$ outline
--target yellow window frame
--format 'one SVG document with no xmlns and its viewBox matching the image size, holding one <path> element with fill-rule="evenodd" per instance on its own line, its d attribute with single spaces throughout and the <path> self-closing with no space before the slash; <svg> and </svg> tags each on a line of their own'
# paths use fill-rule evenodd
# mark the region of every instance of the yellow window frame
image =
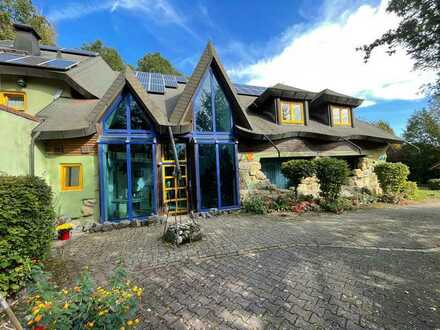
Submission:
<svg viewBox="0 0 440 330">
<path fill-rule="evenodd" d="M 280 100 L 279 105 L 279 114 L 280 122 L 283 124 L 304 124 L 304 115 L 305 117 L 304 110 L 304 102 L 288 101 Z M 289 108 L 290 116 L 290 117 L 294 119 L 288 120 L 284 119 L 282 110 L 283 104 L 287 104 Z M 295 106 L 296 106 L 299 105 L 301 110 L 301 118 L 299 119 L 295 118 Z"/>
<path fill-rule="evenodd" d="M 23 109 L 19 109 L 12 107 L 14 110 L 23 112 L 27 112 L 28 106 L 27 95 L 25 92 L 7 91 L 0 91 L 0 104 L 7 106 L 8 106 L 9 100 L 8 101 L 8 96 L 23 96 L 23 103 L 24 107 Z"/>
<path fill-rule="evenodd" d="M 83 167 L 81 163 L 69 163 L 67 164 L 61 164 L 60 167 L 60 181 L 61 191 L 82 191 L 83 189 Z M 75 186 L 66 186 L 66 179 L 67 169 L 68 169 L 73 167 L 79 167 L 79 185 Z"/>
<path fill-rule="evenodd" d="M 351 111 L 350 107 L 338 106 L 331 106 L 332 116 L 333 124 L 334 126 L 351 127 L 352 125 L 352 118 Z M 343 122 L 342 112 L 346 110 L 348 114 L 346 122 Z M 338 112 L 339 114 L 339 121 L 336 121 L 335 118 L 335 112 Z"/>
</svg>

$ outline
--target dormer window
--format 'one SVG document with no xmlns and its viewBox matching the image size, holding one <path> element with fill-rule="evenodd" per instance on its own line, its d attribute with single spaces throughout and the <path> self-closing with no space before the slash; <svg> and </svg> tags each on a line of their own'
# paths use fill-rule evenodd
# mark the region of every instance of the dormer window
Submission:
<svg viewBox="0 0 440 330">
<path fill-rule="evenodd" d="M 333 121 L 333 126 L 352 126 L 351 114 L 351 110 L 349 107 L 337 106 L 333 106 L 332 104 L 331 108 Z"/>
<path fill-rule="evenodd" d="M 280 123 L 283 124 L 304 124 L 304 103 L 302 102 L 288 101 L 281 100 L 280 103 Z"/>
</svg>

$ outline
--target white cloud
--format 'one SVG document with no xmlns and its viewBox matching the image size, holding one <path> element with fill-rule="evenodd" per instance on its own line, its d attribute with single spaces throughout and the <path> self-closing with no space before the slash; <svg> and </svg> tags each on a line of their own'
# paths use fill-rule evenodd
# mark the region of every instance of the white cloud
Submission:
<svg viewBox="0 0 440 330">
<path fill-rule="evenodd" d="M 369 99 L 404 99 L 408 100 L 421 98 L 420 86 L 435 79 L 435 73 L 429 72 L 413 71 L 413 61 L 403 50 L 399 50 L 393 56 L 389 56 L 384 48 L 376 49 L 368 63 L 364 63 L 362 53 L 355 48 L 370 43 L 386 31 L 396 26 L 399 21 L 397 17 L 386 12 L 387 1 L 383 0 L 376 8 L 370 5 L 363 5 L 349 12 L 345 11 L 337 18 L 330 18 L 299 33 L 287 34 L 288 40 L 284 39 L 284 48 L 276 55 L 261 59 L 250 65 L 233 68 L 229 72 L 234 79 L 245 80 L 248 84 L 270 86 L 279 82 L 314 91 L 319 91 L 325 88 L 329 88 L 342 93 Z M 335 17 L 333 13 L 326 17 Z"/>
<path fill-rule="evenodd" d="M 377 104 L 377 102 L 372 100 L 367 100 L 369 99 L 363 101 L 363 103 L 359 106 L 362 107 L 367 107 L 372 106 L 376 104 Z"/>
</svg>

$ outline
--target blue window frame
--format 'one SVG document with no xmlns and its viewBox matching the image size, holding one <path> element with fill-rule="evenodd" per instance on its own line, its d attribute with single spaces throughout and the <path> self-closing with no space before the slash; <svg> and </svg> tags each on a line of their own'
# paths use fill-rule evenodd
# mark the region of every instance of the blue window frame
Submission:
<svg viewBox="0 0 440 330">
<path fill-rule="evenodd" d="M 157 192 L 156 135 L 153 126 L 146 113 L 140 106 L 135 97 L 129 91 L 124 91 L 115 101 L 102 119 L 103 133 L 98 142 L 100 167 L 100 213 L 101 221 L 119 221 L 125 219 L 143 219 L 157 212 Z"/>
</svg>

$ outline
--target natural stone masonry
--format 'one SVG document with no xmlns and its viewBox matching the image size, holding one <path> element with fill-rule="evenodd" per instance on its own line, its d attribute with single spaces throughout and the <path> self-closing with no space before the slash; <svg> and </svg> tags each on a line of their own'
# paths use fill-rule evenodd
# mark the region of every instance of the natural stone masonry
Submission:
<svg viewBox="0 0 440 330">
<path fill-rule="evenodd" d="M 83 235 L 69 242 L 60 250 L 57 259 L 64 261 L 68 273 L 72 275 L 84 265 L 89 265 L 100 280 L 122 259 L 131 273 L 145 289 L 142 311 L 144 323 L 142 328 L 223 328 L 250 329 L 274 328 L 329 329 L 434 329 L 440 327 L 440 295 L 438 287 L 440 280 L 440 203 L 420 207 L 405 207 L 367 210 L 349 213 L 340 216 L 332 215 L 289 217 L 230 215 L 200 220 L 205 237 L 202 241 L 175 248 L 160 241 L 163 226 L 127 228 L 116 231 Z"/>
</svg>

